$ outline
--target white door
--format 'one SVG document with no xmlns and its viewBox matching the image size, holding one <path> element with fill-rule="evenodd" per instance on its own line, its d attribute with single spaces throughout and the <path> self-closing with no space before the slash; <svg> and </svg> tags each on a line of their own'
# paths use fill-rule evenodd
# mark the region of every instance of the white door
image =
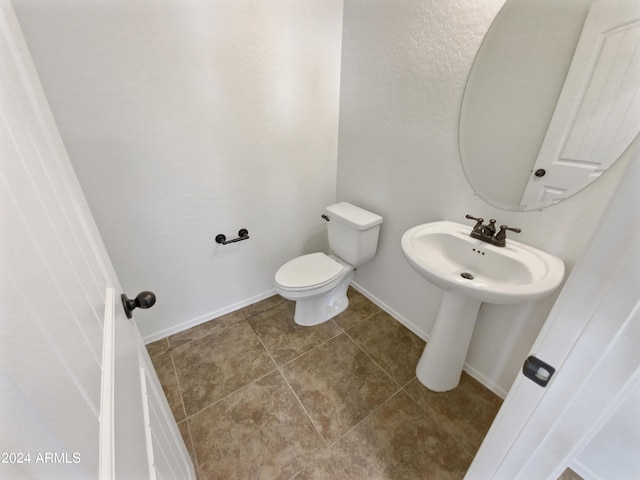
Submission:
<svg viewBox="0 0 640 480">
<path fill-rule="evenodd" d="M 587 17 L 567 76 L 544 140 L 521 201 L 521 205 L 536 205 L 542 202 L 548 204 L 566 197 L 566 191 L 579 191 L 604 172 L 628 147 L 640 130 L 640 3 L 636 0 L 606 0 L 593 3 Z M 540 172 L 541 176 L 536 176 L 535 172 Z"/>
<path fill-rule="evenodd" d="M 120 300 L 121 288 L 63 146 L 9 1 L 0 0 L 0 396 L 0 478 L 15 479 L 132 478 L 195 478 L 194 469 L 149 360 L 134 322 L 125 317 Z M 103 352 L 105 317 L 107 332 L 114 333 Z"/>
<path fill-rule="evenodd" d="M 518 479 L 555 480 L 595 437 L 601 434 L 611 418 L 627 415 L 627 421 L 636 421 L 640 416 L 640 405 L 629 403 L 640 384 L 640 210 L 640 147 L 633 154 L 624 176 L 602 218 L 587 250 L 574 269 L 530 353 L 558 369 L 545 389 L 519 374 L 472 464 L 465 478 L 469 480 Z M 605 447 L 615 451 L 626 449 L 622 457 L 634 459 L 630 468 L 640 475 L 640 438 L 637 424 L 628 426 L 634 434 L 606 437 L 614 439 Z M 599 465 L 608 474 L 607 478 L 640 478 L 614 475 L 621 465 Z M 616 454 L 611 459 L 621 458 Z"/>
</svg>

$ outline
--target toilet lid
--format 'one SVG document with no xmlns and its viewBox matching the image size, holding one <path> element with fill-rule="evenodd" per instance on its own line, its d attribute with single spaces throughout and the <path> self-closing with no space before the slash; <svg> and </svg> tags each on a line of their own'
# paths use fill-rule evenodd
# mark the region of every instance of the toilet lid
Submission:
<svg viewBox="0 0 640 480">
<path fill-rule="evenodd" d="M 343 269 L 342 265 L 325 254 L 320 252 L 304 255 L 293 259 L 283 265 L 276 273 L 275 280 L 281 287 L 291 289 L 299 289 L 308 288 L 324 284 L 329 282 L 339 275 Z"/>
</svg>

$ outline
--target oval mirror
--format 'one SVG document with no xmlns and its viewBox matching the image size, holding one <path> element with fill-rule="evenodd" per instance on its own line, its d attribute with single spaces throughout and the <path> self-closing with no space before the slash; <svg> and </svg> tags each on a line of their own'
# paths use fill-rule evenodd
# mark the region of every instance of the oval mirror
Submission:
<svg viewBox="0 0 640 480">
<path fill-rule="evenodd" d="M 492 24 L 477 54 L 466 85 L 460 117 L 459 138 L 462 163 L 468 179 L 477 194 L 490 204 L 508 210 L 530 210 L 552 205 L 577 192 L 599 177 L 629 146 L 640 130 L 640 3 L 636 0 L 508 0 Z"/>
</svg>

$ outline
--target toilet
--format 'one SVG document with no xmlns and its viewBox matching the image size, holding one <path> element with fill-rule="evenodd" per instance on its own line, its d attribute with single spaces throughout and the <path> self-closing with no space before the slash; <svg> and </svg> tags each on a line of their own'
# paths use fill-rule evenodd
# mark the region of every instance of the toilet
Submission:
<svg viewBox="0 0 640 480">
<path fill-rule="evenodd" d="M 320 252 L 300 256 L 285 263 L 275 274 L 275 291 L 286 299 L 296 301 L 294 320 L 299 325 L 310 326 L 319 324 L 332 318 L 345 310 L 348 306 L 347 289 L 353 277 L 355 268 L 371 260 L 376 254 L 379 231 L 383 218 L 378 215 L 346 202 L 342 202 L 327 207 L 323 218 L 328 221 L 328 238 L 331 255 Z"/>
</svg>

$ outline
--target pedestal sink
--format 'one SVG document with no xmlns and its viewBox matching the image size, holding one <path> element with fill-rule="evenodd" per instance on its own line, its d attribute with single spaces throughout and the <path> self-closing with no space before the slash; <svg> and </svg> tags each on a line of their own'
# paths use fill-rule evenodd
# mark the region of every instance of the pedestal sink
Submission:
<svg viewBox="0 0 640 480">
<path fill-rule="evenodd" d="M 509 239 L 503 248 L 470 237 L 471 226 L 448 221 L 437 221 L 416 226 L 405 232 L 401 240 L 402 249 L 407 259 L 414 269 L 427 280 L 444 290 L 441 306 L 429 340 L 416 369 L 417 379 L 432 391 L 449 391 L 458 385 L 481 302 L 501 304 L 515 304 L 535 301 L 552 293 L 560 284 L 564 276 L 564 265 L 561 259 L 531 246 Z"/>
</svg>

